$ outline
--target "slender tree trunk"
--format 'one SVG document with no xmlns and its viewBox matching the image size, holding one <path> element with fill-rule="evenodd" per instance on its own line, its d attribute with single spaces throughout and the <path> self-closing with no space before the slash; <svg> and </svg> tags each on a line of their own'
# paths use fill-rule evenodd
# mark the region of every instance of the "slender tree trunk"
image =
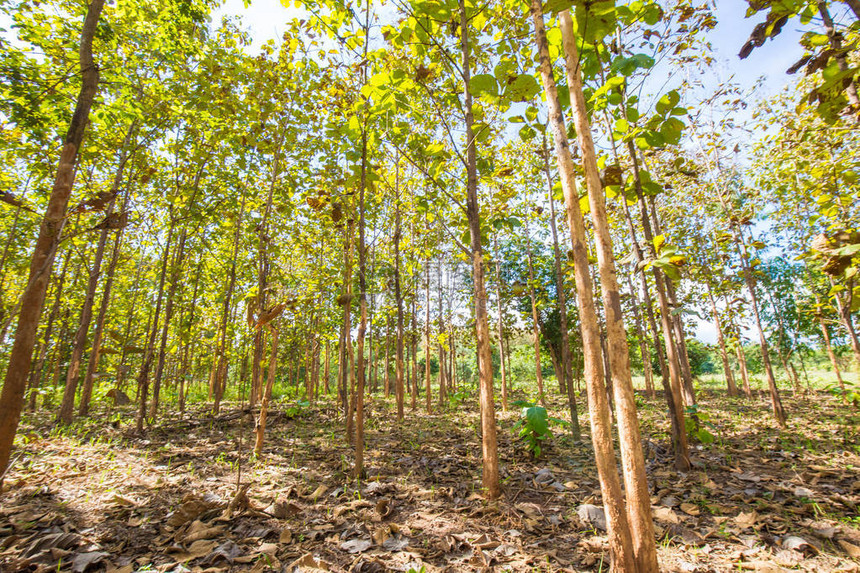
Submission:
<svg viewBox="0 0 860 573">
<path fill-rule="evenodd" d="M 681 315 L 673 312 L 671 318 L 674 339 L 677 349 L 677 354 L 682 377 L 682 391 L 685 405 L 692 406 L 696 405 L 696 400 L 686 343 L 686 338 Z M 665 290 L 669 308 L 673 311 L 680 309 L 673 281 L 664 275 Z M 654 196 L 648 196 L 647 202 L 655 236 L 663 234 L 658 215 Z M 635 156 L 636 151 L 628 142 L 628 147 Z"/>
<path fill-rule="evenodd" d="M 156 304 L 139 376 L 137 381 L 139 404 L 139 409 L 136 424 L 136 432 L 142 432 L 147 412 L 146 409 L 148 397 L 149 381 L 149 373 L 151 368 L 154 351 L 155 341 L 159 328 L 159 320 L 163 299 L 164 285 L 170 253 L 170 249 L 174 231 L 175 219 L 172 218 L 168 232 L 167 240 L 162 258 L 162 265 L 160 270 Z"/>
<path fill-rule="evenodd" d="M 278 345 L 278 331 L 272 327 L 268 326 L 266 327 L 271 332 L 271 347 L 268 365 L 268 377 L 265 389 L 262 395 L 260 411 L 255 428 L 256 437 L 254 453 L 257 458 L 261 458 L 263 445 L 268 407 L 271 396 L 276 373 Z"/>
<path fill-rule="evenodd" d="M 571 237 L 574 268 L 578 297 L 588 393 L 593 446 L 605 511 L 614 571 L 637 572 L 631 533 L 616 466 L 616 458 L 612 443 L 609 411 L 603 378 L 598 324 L 589 269 L 584 223 L 579 204 L 579 195 L 576 188 L 574 167 L 567 138 L 567 127 L 559 102 L 551 65 L 541 6 L 539 0 L 533 0 L 531 10 L 540 62 L 540 70 L 549 110 L 549 120 L 553 129 L 560 176 L 567 206 L 567 216 Z M 572 69 L 574 82 L 570 87 L 572 101 L 578 89 L 578 70 Z M 562 12 L 562 33 L 569 22 L 569 13 Z M 567 51 L 566 56 L 577 60 L 573 53 Z"/>
<path fill-rule="evenodd" d="M 583 160 L 602 288 L 603 304 L 605 310 L 609 360 L 612 368 L 613 386 L 627 502 L 627 510 L 632 536 L 634 557 L 639 573 L 657 572 L 658 568 L 649 493 L 636 406 L 630 370 L 626 331 L 623 320 L 613 252 L 606 211 L 605 197 L 600 179 L 590 124 L 587 114 L 579 67 L 580 62 L 570 12 L 562 11 L 560 17 L 567 76 L 575 125 Z"/>
<path fill-rule="evenodd" d="M 843 403 L 847 400 L 846 396 L 845 385 L 840 370 L 837 359 L 832 347 L 829 332 L 822 313 L 820 310 L 820 299 L 816 293 L 816 316 L 822 335 L 826 351 L 837 379 L 842 395 Z"/>
<path fill-rule="evenodd" d="M 504 348 L 503 306 L 502 305 L 502 284 L 500 276 L 500 264 L 501 254 L 498 248 L 497 238 L 494 235 L 494 247 L 496 255 L 495 268 L 497 295 L 497 308 L 498 312 L 497 327 L 499 349 L 501 384 L 501 391 L 502 409 L 506 412 L 508 408 L 508 394 L 507 375 L 506 360 Z"/>
<path fill-rule="evenodd" d="M 662 329 L 668 374 L 668 385 L 665 376 L 663 380 L 667 404 L 672 417 L 672 441 L 676 468 L 681 471 L 687 471 L 690 467 L 684 413 L 683 384 L 680 361 L 668 299 L 665 275 L 658 268 L 653 268 L 656 291 L 660 309 Z M 633 165 L 633 171 L 644 237 L 652 258 L 656 258 L 653 233 L 647 205 L 639 176 L 638 159 L 632 142 L 628 142 L 628 149 Z M 634 234 L 632 241 L 636 242 Z"/>
<path fill-rule="evenodd" d="M 61 373 L 60 367 L 64 355 L 66 351 L 66 346 L 65 342 L 68 338 L 70 327 L 69 321 L 70 317 L 70 310 L 66 309 L 63 316 L 62 325 L 54 353 L 51 386 L 49 390 L 44 395 L 42 403 L 42 409 L 48 409 L 51 407 L 52 397 L 55 389 L 58 387 Z"/>
<path fill-rule="evenodd" d="M 637 337 L 639 341 L 641 359 L 643 363 L 643 375 L 647 394 L 649 398 L 655 398 L 655 390 L 653 382 L 653 376 L 650 353 L 648 349 L 645 330 L 640 310 L 640 302 L 631 278 L 630 274 L 626 274 L 626 278 L 632 299 L 632 303 L 637 332 Z"/>
<path fill-rule="evenodd" d="M 124 229 L 117 229 L 109 263 L 105 274 L 106 278 L 98 314 L 86 372 L 82 389 L 78 414 L 82 416 L 88 415 L 94 380 L 94 376 L 99 364 L 105 322 L 108 309 L 110 303 L 115 272 L 119 259 L 121 243 Z M 133 123 L 128 132 L 123 143 L 123 150 L 120 157 L 119 165 L 111 193 L 118 194 L 122 181 L 125 166 L 130 155 L 128 150 L 137 127 L 136 123 Z M 127 212 L 130 199 L 130 195 L 127 190 L 121 208 L 121 212 Z M 112 209 L 113 201 L 110 202 L 108 213 Z M 104 230 L 101 235 L 106 235 L 108 230 Z"/>
<path fill-rule="evenodd" d="M 483 249 L 481 242 L 480 215 L 478 198 L 477 161 L 473 125 L 472 96 L 469 85 L 471 76 L 471 56 L 469 34 L 469 20 L 467 16 L 465 0 L 459 0 L 462 64 L 464 91 L 467 191 L 467 217 L 471 239 L 471 252 L 474 288 L 477 348 L 479 360 L 480 397 L 483 471 L 482 481 L 487 497 L 491 499 L 497 498 L 501 493 L 498 460 L 492 362 L 489 335 L 489 328 L 486 291 L 484 283 L 484 272 Z"/>
<path fill-rule="evenodd" d="M 186 380 L 188 375 L 188 370 L 191 360 L 190 356 L 195 345 L 193 336 L 191 336 L 192 332 L 185 333 L 188 340 L 184 344 L 183 357 L 179 375 L 180 379 L 178 403 L 180 414 L 184 416 L 187 390 Z M 196 268 L 192 298 L 190 303 L 189 316 L 185 323 L 189 331 L 193 331 L 195 320 L 195 314 L 202 271 L 203 257 L 200 255 Z"/>
<path fill-rule="evenodd" d="M 740 258 L 745 281 L 749 292 L 752 305 L 753 315 L 758 330 L 763 364 L 768 384 L 773 414 L 780 427 L 786 427 L 786 415 L 783 408 L 774 376 L 769 354 L 769 346 L 762 327 L 759 311 L 759 305 L 755 287 L 755 281 L 750 266 L 745 243 L 737 225 L 733 223 L 731 227 L 734 235 L 735 242 Z M 721 194 L 720 199 L 724 200 Z"/>
<path fill-rule="evenodd" d="M 738 392 L 729 361 L 725 341 L 723 334 L 723 330 L 717 307 L 712 292 L 712 288 L 710 282 L 706 281 L 708 292 L 708 297 L 711 307 L 715 325 L 717 331 L 717 335 L 721 358 L 726 379 L 728 395 L 732 397 L 737 396 Z M 710 271 L 706 269 L 706 272 L 710 274 Z"/>
<path fill-rule="evenodd" d="M 675 412 L 669 368 L 663 351 L 655 316 L 646 274 L 643 268 L 639 274 L 642 287 L 645 306 L 644 310 L 647 320 L 661 372 L 661 378 L 670 412 Z M 644 264 L 644 255 L 638 241 L 633 219 L 626 201 L 621 201 L 622 206 L 630 235 L 637 266 Z M 672 416 L 673 424 L 673 438 L 676 434 L 677 418 Z M 634 173 L 635 178 L 638 173 L 638 169 Z"/>
<path fill-rule="evenodd" d="M 412 311 L 411 345 L 412 347 L 411 355 L 412 363 L 412 380 L 411 403 L 411 409 L 413 412 L 417 409 L 418 387 L 418 366 L 417 357 L 419 333 L 417 322 L 417 309 L 418 285 L 417 273 L 413 282 Z"/>
<path fill-rule="evenodd" d="M 538 388 L 539 400 L 542 406 L 546 406 L 544 394 L 540 350 L 540 333 L 536 299 L 534 287 L 535 280 L 531 244 L 528 228 L 528 214 L 525 218 L 526 223 L 525 234 L 526 232 L 527 254 L 527 258 L 529 274 L 529 292 L 531 305 L 533 334 L 533 343 L 535 359 L 536 375 L 536 380 Z"/>
<path fill-rule="evenodd" d="M 562 259 L 557 232 L 555 202 L 553 194 L 553 186 L 549 163 L 549 151 L 546 144 L 546 134 L 543 133 L 543 148 L 544 170 L 547 181 L 550 207 L 550 223 L 553 245 L 556 285 L 560 318 L 561 342 L 561 383 L 567 394 L 573 438 L 578 442 L 581 438 L 581 430 L 578 417 L 576 398 L 576 391 L 571 375 L 572 370 L 569 329 L 567 310 L 567 299 L 565 281 L 565 275 L 562 269 Z"/>
<path fill-rule="evenodd" d="M 396 163 L 395 186 L 395 230 L 393 240 L 395 259 L 394 279 L 395 299 L 397 314 L 397 323 L 396 358 L 395 362 L 396 372 L 395 388 L 397 409 L 397 421 L 403 420 L 404 413 L 404 318 L 403 299 L 401 289 L 400 263 L 401 219 L 399 155 Z"/>
<path fill-rule="evenodd" d="M 390 395 L 391 391 L 390 376 L 390 350 L 389 346 L 391 330 L 390 322 L 391 318 L 390 314 L 386 313 L 385 335 L 384 352 L 385 356 L 384 359 L 383 384 L 384 394 L 387 399 Z"/>
<path fill-rule="evenodd" d="M 734 333 L 737 342 L 736 345 L 736 355 L 739 365 L 739 369 L 741 376 L 744 394 L 747 399 L 752 399 L 753 396 L 747 366 L 745 354 L 743 347 L 741 335 L 739 327 L 735 326 Z"/>
<path fill-rule="evenodd" d="M 38 359 L 30 374 L 29 387 L 30 388 L 28 410 L 35 411 L 36 405 L 36 399 L 42 376 L 42 372 L 47 356 L 53 330 L 53 326 L 60 312 L 61 303 L 63 299 L 65 279 L 68 267 L 69 261 L 72 258 L 71 253 L 64 257 L 59 277 L 57 279 L 55 288 L 54 299 L 45 330 L 43 339 L 40 347 Z M 60 345 L 59 339 L 55 345 Z"/>
<path fill-rule="evenodd" d="M 71 423 L 74 415 L 74 403 L 79 380 L 80 368 L 87 341 L 87 337 L 92 317 L 92 312 L 99 280 L 104 253 L 109 231 L 108 229 L 103 229 L 100 234 L 89 276 L 84 302 L 73 344 L 72 353 L 67 371 L 66 381 L 63 398 L 58 416 L 58 422 L 65 424 Z M 110 216 L 113 211 L 114 201 L 111 199 L 105 215 Z"/>
<path fill-rule="evenodd" d="M 165 313 L 160 340 L 160 344 L 154 377 L 152 396 L 149 413 L 150 420 L 156 419 L 159 406 L 161 385 L 167 351 L 167 342 L 170 323 L 173 317 L 175 301 L 185 254 L 185 246 L 187 238 L 187 228 L 183 228 L 174 255 L 170 282 L 165 307 Z"/>
<path fill-rule="evenodd" d="M 437 346 L 439 365 L 439 402 L 440 406 L 446 404 L 448 392 L 447 367 L 446 353 L 444 343 L 446 339 L 446 335 L 444 311 L 444 291 L 442 267 L 442 257 L 440 256 L 437 269 L 438 295 L 438 341 Z M 440 223 L 440 244 L 442 239 L 441 232 L 441 220 Z"/>
<path fill-rule="evenodd" d="M 232 252 L 228 281 L 223 304 L 219 330 L 220 338 L 216 355 L 218 362 L 214 384 L 214 396 L 213 413 L 217 415 L 220 410 L 220 404 L 226 389 L 228 370 L 228 352 L 227 341 L 229 322 L 231 311 L 232 298 L 236 282 L 236 271 L 239 243 L 244 217 L 247 194 L 243 190 L 239 213 L 237 214 L 233 239 Z"/>
<path fill-rule="evenodd" d="M 426 279 L 425 292 L 426 296 L 425 313 L 425 343 L 424 347 L 425 369 L 425 390 L 426 410 L 429 415 L 432 411 L 431 377 L 430 354 L 430 260 L 428 256 L 426 260 Z"/>
</svg>

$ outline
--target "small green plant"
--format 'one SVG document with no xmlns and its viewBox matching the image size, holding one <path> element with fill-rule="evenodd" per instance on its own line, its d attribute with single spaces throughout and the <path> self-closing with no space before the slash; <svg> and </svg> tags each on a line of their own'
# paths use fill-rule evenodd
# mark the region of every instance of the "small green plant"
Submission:
<svg viewBox="0 0 860 573">
<path fill-rule="evenodd" d="M 514 401 L 513 405 L 522 407 L 521 418 L 513 425 L 512 429 L 525 443 L 526 448 L 535 458 L 539 458 L 542 452 L 541 443 L 552 436 L 549 423 L 566 424 L 563 420 L 552 418 L 548 415 L 546 408 L 522 401 Z"/>
<path fill-rule="evenodd" d="M 710 444 L 716 441 L 716 436 L 708 428 L 718 431 L 717 425 L 710 421 L 709 415 L 701 410 L 698 404 L 694 404 L 685 408 L 685 423 L 687 434 L 693 438 L 697 439 L 701 444 Z"/>
<path fill-rule="evenodd" d="M 463 389 L 461 389 L 449 395 L 449 409 L 456 409 L 462 404 L 470 397 L 470 393 Z"/>
<path fill-rule="evenodd" d="M 853 404 L 855 408 L 860 408 L 860 387 L 855 383 L 848 381 L 844 381 L 844 390 L 839 386 L 835 384 L 830 384 L 824 387 L 824 390 L 836 397 Z"/>
<path fill-rule="evenodd" d="M 309 407 L 312 404 L 306 400 L 298 400 L 295 404 L 287 407 L 284 412 L 284 415 L 289 418 L 293 418 L 303 413 L 303 410 Z"/>
</svg>

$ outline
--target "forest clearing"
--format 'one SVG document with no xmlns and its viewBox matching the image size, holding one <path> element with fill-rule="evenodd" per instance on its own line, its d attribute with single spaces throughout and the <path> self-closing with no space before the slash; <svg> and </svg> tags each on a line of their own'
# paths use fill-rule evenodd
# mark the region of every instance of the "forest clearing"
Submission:
<svg viewBox="0 0 860 573">
<path fill-rule="evenodd" d="M 697 2 L 690 0 L 391 0 L 387 2 L 232 0 L 0 0 L 0 373 L 0 570 L 13 572 L 382 571 L 612 571 L 617 573 L 860 570 L 860 344 L 856 324 L 860 306 L 860 94 L 860 2 L 816 0 Z"/>
</svg>

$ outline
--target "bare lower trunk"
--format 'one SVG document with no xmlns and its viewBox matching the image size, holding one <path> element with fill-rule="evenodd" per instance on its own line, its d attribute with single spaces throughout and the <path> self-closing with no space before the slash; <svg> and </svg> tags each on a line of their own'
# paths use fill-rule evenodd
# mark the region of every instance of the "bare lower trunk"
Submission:
<svg viewBox="0 0 860 573">
<path fill-rule="evenodd" d="M 572 377 L 570 341 L 567 311 L 567 299 L 565 281 L 565 276 L 562 270 L 562 260 L 557 231 L 556 220 L 555 200 L 553 196 L 553 186 L 549 164 L 549 151 L 546 145 L 546 136 L 544 132 L 543 139 L 543 148 L 544 170 L 547 182 L 550 206 L 550 225 L 553 241 L 556 288 L 560 318 L 561 342 L 561 371 L 560 382 L 567 396 L 573 437 L 578 442 L 581 438 L 581 431 L 577 412 L 576 393 Z"/>
<path fill-rule="evenodd" d="M 711 291 L 711 286 L 708 282 L 708 297 L 710 302 L 719 344 L 721 358 L 726 379 L 728 395 L 733 397 L 737 396 L 738 392 L 729 361 L 725 342 L 723 334 L 723 330 L 716 303 Z"/>
<path fill-rule="evenodd" d="M 564 11 L 560 16 L 567 75 L 576 130 L 583 159 L 601 283 L 614 394 L 628 514 L 632 537 L 634 558 L 640 573 L 658 572 L 658 568 L 649 493 L 635 399 L 630 371 L 626 329 L 624 325 L 616 274 L 615 263 L 605 204 L 605 197 L 600 178 L 582 86 L 579 66 L 580 62 L 570 12 Z"/>
<path fill-rule="evenodd" d="M 733 224 L 732 227 L 735 234 L 735 241 L 740 257 L 745 280 L 750 296 L 753 315 L 758 331 L 763 365 L 765 372 L 771 399 L 772 410 L 775 418 L 780 427 L 786 427 L 786 415 L 783 408 L 774 376 L 769 353 L 769 345 L 762 327 L 759 312 L 759 305 L 755 287 L 755 283 L 747 254 L 746 247 L 737 225 Z"/>
<path fill-rule="evenodd" d="M 262 394 L 260 410 L 255 429 L 256 436 L 254 453 L 257 458 L 261 457 L 263 445 L 268 407 L 271 396 L 276 373 L 278 345 L 278 331 L 273 328 L 269 327 L 271 335 L 271 347 L 268 366 L 268 377 L 265 390 Z"/>
<path fill-rule="evenodd" d="M 817 321 L 822 334 L 824 345 L 830 361 L 842 394 L 842 399 L 844 403 L 847 399 L 845 386 L 837 360 L 836 356 L 833 350 L 828 329 L 819 307 L 816 310 Z M 820 302 L 816 294 L 816 307 L 820 306 Z"/>
<path fill-rule="evenodd" d="M 171 218 L 171 221 L 159 276 L 156 305 L 141 367 L 137 382 L 139 405 L 136 426 L 137 432 L 142 432 L 147 412 L 147 405 L 149 385 L 149 375 L 152 364 L 156 336 L 159 329 L 159 320 L 163 299 L 164 284 L 167 271 L 167 267 L 170 256 L 170 249 L 173 235 L 175 220 Z"/>
<path fill-rule="evenodd" d="M 432 412 L 431 377 L 430 354 L 430 263 L 429 258 L 426 260 L 425 307 L 425 342 L 424 347 L 425 369 L 425 390 L 426 410 L 428 414 Z"/>
<path fill-rule="evenodd" d="M 503 411 L 507 411 L 508 407 L 508 396 L 507 373 L 504 343 L 503 313 L 502 304 L 502 285 L 500 277 L 500 261 L 501 255 L 499 251 L 496 237 L 494 237 L 496 256 L 495 270 L 497 293 L 497 307 L 498 313 L 497 328 L 500 362 L 501 388 L 501 398 Z"/>
</svg>

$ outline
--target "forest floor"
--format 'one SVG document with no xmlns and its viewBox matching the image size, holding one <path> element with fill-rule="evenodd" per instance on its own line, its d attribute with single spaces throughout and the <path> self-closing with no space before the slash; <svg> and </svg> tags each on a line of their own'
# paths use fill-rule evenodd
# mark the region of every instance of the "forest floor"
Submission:
<svg viewBox="0 0 860 573">
<path fill-rule="evenodd" d="M 474 400 L 432 415 L 408 410 L 404 423 L 396 425 L 392 400 L 373 397 L 368 404 L 366 480 L 358 484 L 348 478 L 353 452 L 344 442 L 342 422 L 332 401 L 315 405 L 275 403 L 269 419 L 264 456 L 250 461 L 253 419 L 236 404 L 214 417 L 204 410 L 163 417 L 142 436 L 135 434 L 131 409 L 104 411 L 63 431 L 51 427 L 48 417 L 25 419 L 13 465 L 0 498 L 0 571 L 174 571 L 351 571 L 362 573 L 389 571 L 606 571 L 608 559 L 598 483 L 589 441 L 575 442 L 559 427 L 538 460 L 531 459 L 511 429 L 520 411 L 500 412 L 499 444 L 504 496 L 488 503 L 480 495 L 481 453 Z M 692 446 L 694 470 L 682 475 L 674 470 L 663 403 L 638 396 L 662 571 L 860 571 L 860 444 L 857 411 L 824 393 L 783 397 L 790 418 L 788 430 L 777 430 L 764 395 L 752 401 L 726 398 L 723 393 L 701 391 L 700 408 L 716 441 Z M 552 400 L 551 415 L 565 417 L 561 401 Z"/>
</svg>

